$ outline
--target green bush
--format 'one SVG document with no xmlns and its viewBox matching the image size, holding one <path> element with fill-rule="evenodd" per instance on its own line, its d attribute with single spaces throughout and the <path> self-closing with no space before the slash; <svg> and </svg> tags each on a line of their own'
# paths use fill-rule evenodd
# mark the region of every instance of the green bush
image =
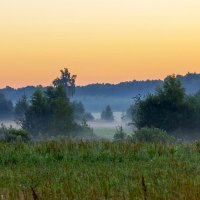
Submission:
<svg viewBox="0 0 200 200">
<path fill-rule="evenodd" d="M 157 128 L 142 128 L 138 130 L 133 134 L 134 135 L 128 137 L 129 142 L 130 141 L 137 142 L 143 142 L 160 143 L 171 143 L 175 141 L 175 138 L 171 136 L 168 135 L 167 132 Z"/>
<path fill-rule="evenodd" d="M 7 142 L 27 142 L 31 140 L 31 138 L 30 134 L 26 131 L 22 129 L 16 129 L 12 127 L 6 128 L 8 127 L 6 127 L 2 124 L 0 128 L 0 141 Z"/>
</svg>

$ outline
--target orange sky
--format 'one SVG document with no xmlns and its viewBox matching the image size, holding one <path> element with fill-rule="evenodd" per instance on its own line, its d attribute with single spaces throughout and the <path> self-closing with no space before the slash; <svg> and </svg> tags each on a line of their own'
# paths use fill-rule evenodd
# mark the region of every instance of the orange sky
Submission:
<svg viewBox="0 0 200 200">
<path fill-rule="evenodd" d="M 169 0 L 167 1 L 155 0 L 65 0 L 6 0 L 0 2 L 0 87 L 4 87 L 8 85 L 15 87 L 19 87 L 27 85 L 49 85 L 53 79 L 59 75 L 59 69 L 68 66 L 71 72 L 78 75 L 77 84 L 85 84 L 95 82 L 117 82 L 136 79 L 155 79 L 162 78 L 169 74 L 184 74 L 188 72 L 200 72 L 200 0 Z"/>
</svg>

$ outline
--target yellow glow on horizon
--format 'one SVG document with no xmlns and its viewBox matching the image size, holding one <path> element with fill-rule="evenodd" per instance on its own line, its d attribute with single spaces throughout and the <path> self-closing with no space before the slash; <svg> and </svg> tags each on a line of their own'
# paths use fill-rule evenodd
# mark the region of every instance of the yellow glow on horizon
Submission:
<svg viewBox="0 0 200 200">
<path fill-rule="evenodd" d="M 0 1 L 0 23 L 1 27 L 0 36 L 0 88 L 9 85 L 16 87 L 28 85 L 39 85 L 37 84 L 49 85 L 54 78 L 59 75 L 59 69 L 69 66 L 71 72 L 78 75 L 78 84 L 85 84 L 95 82 L 110 82 L 114 83 L 122 81 L 137 79 L 163 79 L 166 75 L 174 73 L 184 74 L 188 72 L 200 72 L 200 0 L 170 0 L 166 1 L 154 0 L 142 0 L 138 1 L 134 0 L 63 0 L 7 0 L 5 1 Z"/>
</svg>

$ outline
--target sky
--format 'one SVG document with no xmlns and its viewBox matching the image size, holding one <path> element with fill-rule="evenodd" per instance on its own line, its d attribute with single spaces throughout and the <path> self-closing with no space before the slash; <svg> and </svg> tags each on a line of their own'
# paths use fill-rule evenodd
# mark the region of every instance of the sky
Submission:
<svg viewBox="0 0 200 200">
<path fill-rule="evenodd" d="M 185 74 L 188 72 L 195 72 L 200 73 L 200 0 L 169 0 L 165 1 L 157 0 L 0 0 L 0 88 L 4 87 L 8 85 L 16 88 L 28 85 L 50 85 L 52 80 L 59 75 L 59 70 L 67 66 L 72 74 L 78 74 L 77 85 L 85 85 L 89 83 L 104 82 L 116 83 L 129 80 L 161 79 L 170 74 Z"/>
</svg>

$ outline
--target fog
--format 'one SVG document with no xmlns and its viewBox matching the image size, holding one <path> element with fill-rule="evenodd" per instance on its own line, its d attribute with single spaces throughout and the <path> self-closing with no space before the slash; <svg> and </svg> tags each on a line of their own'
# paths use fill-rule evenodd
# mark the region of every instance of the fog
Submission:
<svg viewBox="0 0 200 200">
<path fill-rule="evenodd" d="M 134 128 L 128 125 L 130 121 L 125 121 L 121 119 L 123 113 L 121 112 L 113 112 L 114 118 L 115 120 L 112 122 L 101 121 L 101 113 L 95 112 L 97 113 L 92 113 L 95 119 L 94 121 L 88 121 L 87 124 L 94 130 L 94 134 L 101 138 L 112 139 L 116 131 L 116 128 L 120 126 L 122 126 L 124 130 L 125 130 L 127 134 L 131 134 Z M 18 129 L 21 127 L 13 120 L 1 120 L 0 123 L 6 125 L 4 126 L 9 127 L 11 126 Z"/>
<path fill-rule="evenodd" d="M 103 121 L 101 119 L 101 113 L 92 113 L 95 118 L 95 120 L 91 122 L 88 122 L 89 125 L 92 129 L 93 127 L 94 133 L 95 135 L 101 138 L 112 139 L 113 139 L 115 132 L 116 134 L 116 129 L 120 126 L 122 126 L 124 130 L 127 134 L 131 134 L 133 131 L 133 127 L 128 125 L 131 122 L 129 121 L 125 121 L 121 119 L 123 113 L 121 112 L 113 112 L 114 118 L 115 119 L 113 122 L 109 122 Z"/>
<path fill-rule="evenodd" d="M 122 121 L 121 116 L 122 118 L 122 113 L 120 112 L 113 112 L 114 118 L 115 120 L 112 122 L 106 122 L 101 120 L 101 113 L 97 113 L 99 112 L 95 113 L 92 113 L 93 117 L 94 115 L 95 120 L 92 122 L 88 122 L 89 125 L 94 128 L 115 128 L 115 127 L 123 125 L 124 127 L 126 124 L 126 122 Z"/>
</svg>

